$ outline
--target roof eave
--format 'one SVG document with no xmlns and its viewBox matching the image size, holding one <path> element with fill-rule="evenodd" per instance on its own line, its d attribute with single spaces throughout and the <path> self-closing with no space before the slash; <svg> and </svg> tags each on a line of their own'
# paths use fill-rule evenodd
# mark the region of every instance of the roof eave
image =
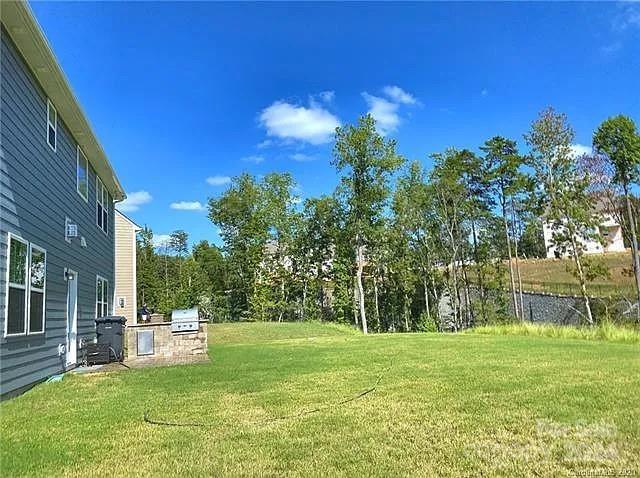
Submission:
<svg viewBox="0 0 640 478">
<path fill-rule="evenodd" d="M 1 21 L 45 93 L 56 108 L 59 116 L 64 122 L 116 202 L 126 199 L 126 194 L 76 97 L 71 89 L 70 85 L 28 4 L 21 0 L 3 1 L 0 9 Z"/>
</svg>

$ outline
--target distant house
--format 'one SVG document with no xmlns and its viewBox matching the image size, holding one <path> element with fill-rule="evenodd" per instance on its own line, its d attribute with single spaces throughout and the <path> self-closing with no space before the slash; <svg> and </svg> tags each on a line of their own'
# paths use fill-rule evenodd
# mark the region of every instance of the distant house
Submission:
<svg viewBox="0 0 640 478">
<path fill-rule="evenodd" d="M 111 314 L 113 309 L 114 259 L 114 202 L 125 199 L 124 192 L 28 5 L 20 1 L 1 4 L 0 98 L 1 102 L 0 161 L 1 188 L 0 237 L 0 395 L 12 394 L 50 376 L 75 367 L 81 358 L 83 344 L 95 338 L 95 317 Z"/>
<path fill-rule="evenodd" d="M 123 316 L 127 319 L 127 324 L 137 324 L 137 309 L 138 307 L 136 298 L 137 294 L 136 275 L 136 234 L 141 228 L 120 211 L 116 210 L 115 215 L 115 282 L 114 291 L 115 301 L 113 311 L 113 315 Z"/>
<path fill-rule="evenodd" d="M 596 208 L 602 217 L 602 221 L 596 232 L 601 236 L 602 242 L 580 237 L 577 240 L 582 244 L 584 253 L 589 254 L 601 254 L 613 252 L 624 252 L 625 248 L 621 226 L 614 216 L 608 212 L 602 201 L 596 201 Z M 548 222 L 543 222 L 543 232 L 546 250 L 547 250 L 547 258 L 553 258 L 563 256 L 556 250 L 552 240 L 555 229 L 552 224 Z M 565 252 L 564 256 L 568 255 Z"/>
</svg>

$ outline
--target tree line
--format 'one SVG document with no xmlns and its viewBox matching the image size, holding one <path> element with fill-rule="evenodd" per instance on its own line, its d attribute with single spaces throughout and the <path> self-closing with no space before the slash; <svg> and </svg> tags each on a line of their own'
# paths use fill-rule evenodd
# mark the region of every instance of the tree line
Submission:
<svg viewBox="0 0 640 478">
<path fill-rule="evenodd" d="M 552 243 L 558 252 L 572 258 L 572 272 L 583 296 L 585 324 L 596 323 L 586 284 L 607 273 L 606 267 L 593 256 L 584 254 L 585 240 L 603 241 L 598 229 L 606 212 L 619 220 L 633 255 L 633 272 L 640 295 L 640 267 L 638 259 L 636 205 L 632 190 L 639 181 L 640 136 L 632 119 L 621 115 L 605 120 L 593 134 L 593 153 L 579 156 L 574 151 L 575 134 L 566 116 L 550 108 L 541 112 L 524 136 L 525 152 L 514 139 L 497 136 L 488 139 L 475 151 L 453 148 L 430 155 L 434 167 L 427 171 L 419 161 L 407 162 L 397 151 L 396 140 L 381 137 L 370 114 L 336 129 L 332 163 L 341 180 L 333 193 L 300 201 L 294 179 L 289 173 L 271 173 L 259 178 L 246 173 L 236 176 L 225 193 L 208 201 L 208 217 L 218 227 L 223 244 L 220 248 L 203 241 L 188 251 L 186 232 L 176 231 L 162 248 L 154 247 L 152 231 L 144 229 L 138 239 L 138 302 L 152 304 L 161 311 L 197 305 L 211 320 L 317 320 L 355 323 L 364 331 L 458 330 L 472 325 L 525 319 L 520 263 L 523 258 L 546 257 L 543 222 L 553 226 Z"/>
</svg>

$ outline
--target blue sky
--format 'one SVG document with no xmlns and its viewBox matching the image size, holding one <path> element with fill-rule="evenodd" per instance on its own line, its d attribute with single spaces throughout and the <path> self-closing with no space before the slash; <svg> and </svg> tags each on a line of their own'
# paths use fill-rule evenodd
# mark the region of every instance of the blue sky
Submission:
<svg viewBox="0 0 640 478">
<path fill-rule="evenodd" d="M 399 153 L 430 166 L 429 154 L 451 146 L 475 149 L 486 139 L 499 133 L 523 144 L 522 135 L 540 110 L 549 105 L 567 114 L 577 133 L 576 144 L 589 146 L 594 128 L 608 116 L 624 112 L 640 124 L 640 3 L 569 3 L 301 4 L 138 3 L 36 2 L 31 6 L 130 198 L 123 208 L 138 224 L 150 226 L 158 236 L 180 228 L 189 232 L 192 242 L 204 239 L 220 242 L 204 208 L 208 199 L 223 192 L 230 178 L 245 171 L 258 175 L 273 171 L 290 171 L 299 183 L 301 197 L 330 193 L 338 182 L 331 164 L 331 131 L 338 125 L 352 122 L 369 110 L 378 118 L 381 132 L 398 140 Z"/>
</svg>

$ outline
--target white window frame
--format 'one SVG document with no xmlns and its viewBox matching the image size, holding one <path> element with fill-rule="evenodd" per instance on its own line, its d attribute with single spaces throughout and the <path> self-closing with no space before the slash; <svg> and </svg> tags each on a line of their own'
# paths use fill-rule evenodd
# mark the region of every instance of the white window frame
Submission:
<svg viewBox="0 0 640 478">
<path fill-rule="evenodd" d="M 30 242 L 29 247 L 28 265 L 29 263 L 28 284 L 28 303 L 26 320 L 27 322 L 27 334 L 32 335 L 40 335 L 45 333 L 46 327 L 46 290 L 47 258 L 47 251 L 43 248 Z M 42 330 L 34 332 L 30 331 L 31 311 L 31 292 L 32 290 L 43 293 L 42 322 Z M 32 287 L 31 283 L 32 253 L 34 249 L 40 252 L 44 253 L 44 283 L 42 288 Z"/>
<path fill-rule="evenodd" d="M 96 274 L 96 283 L 95 316 L 96 318 L 104 316 L 98 313 L 98 308 L 100 305 L 100 311 L 102 312 L 104 306 L 106 306 L 108 316 L 109 312 L 109 306 L 107 292 L 108 294 L 108 289 L 109 281 L 102 276 Z M 103 282 L 102 295 L 102 301 L 98 302 L 98 285 L 101 280 Z"/>
<path fill-rule="evenodd" d="M 47 143 L 52 150 L 56 153 L 57 147 L 57 110 L 50 100 L 47 99 L 46 138 Z M 49 141 L 49 127 L 52 127 L 54 131 L 54 144 L 52 145 Z M 53 121 L 51 121 L 51 111 L 53 111 L 54 115 Z"/>
<path fill-rule="evenodd" d="M 88 203 L 89 189 L 89 164 L 88 159 L 78 144 L 77 147 L 77 152 L 76 175 L 77 191 L 80 196 Z M 83 195 L 80 189 L 80 182 L 79 169 L 81 158 L 81 156 L 84 160 L 85 168 L 86 187 L 86 195 Z"/>
<path fill-rule="evenodd" d="M 108 193 L 103 183 L 100 178 L 96 174 L 96 224 L 104 233 L 108 235 Z M 101 212 L 102 226 L 98 223 L 98 208 L 101 208 Z M 104 221 L 105 215 L 102 211 L 106 211 L 106 216 L 107 220 Z"/>
<path fill-rule="evenodd" d="M 7 263 L 6 280 L 5 305 L 6 311 L 4 331 L 4 337 L 22 336 L 26 335 L 27 330 L 26 313 L 27 307 L 28 293 L 29 265 L 29 243 L 21 237 L 12 233 L 8 233 Z M 25 320 L 22 332 L 14 333 L 8 333 L 9 311 L 9 290 L 11 287 L 20 289 L 25 291 L 25 302 L 24 306 L 25 310 Z M 11 256 L 11 245 L 13 239 L 24 244 L 27 248 L 27 261 L 25 269 L 25 281 L 24 285 L 10 282 Z"/>
<path fill-rule="evenodd" d="M 32 335 L 41 335 L 45 333 L 46 329 L 46 282 L 47 260 L 47 251 L 43 248 L 37 245 L 30 243 L 23 238 L 10 232 L 8 234 L 7 260 L 5 302 L 5 306 L 7 313 L 5 317 L 4 330 L 4 337 L 10 337 Z M 42 331 L 32 332 L 29 330 L 30 324 L 30 313 L 31 303 L 30 299 L 31 287 L 32 252 L 34 249 L 44 253 L 45 257 L 45 277 L 42 289 L 34 288 L 37 292 L 43 292 L 43 308 Z M 8 319 L 9 291 L 10 287 L 17 288 L 25 291 L 25 310 L 23 332 L 8 334 Z M 25 285 L 14 283 L 9 282 L 10 271 L 11 245 L 13 239 L 27 246 L 27 261 L 25 271 Z"/>
</svg>

